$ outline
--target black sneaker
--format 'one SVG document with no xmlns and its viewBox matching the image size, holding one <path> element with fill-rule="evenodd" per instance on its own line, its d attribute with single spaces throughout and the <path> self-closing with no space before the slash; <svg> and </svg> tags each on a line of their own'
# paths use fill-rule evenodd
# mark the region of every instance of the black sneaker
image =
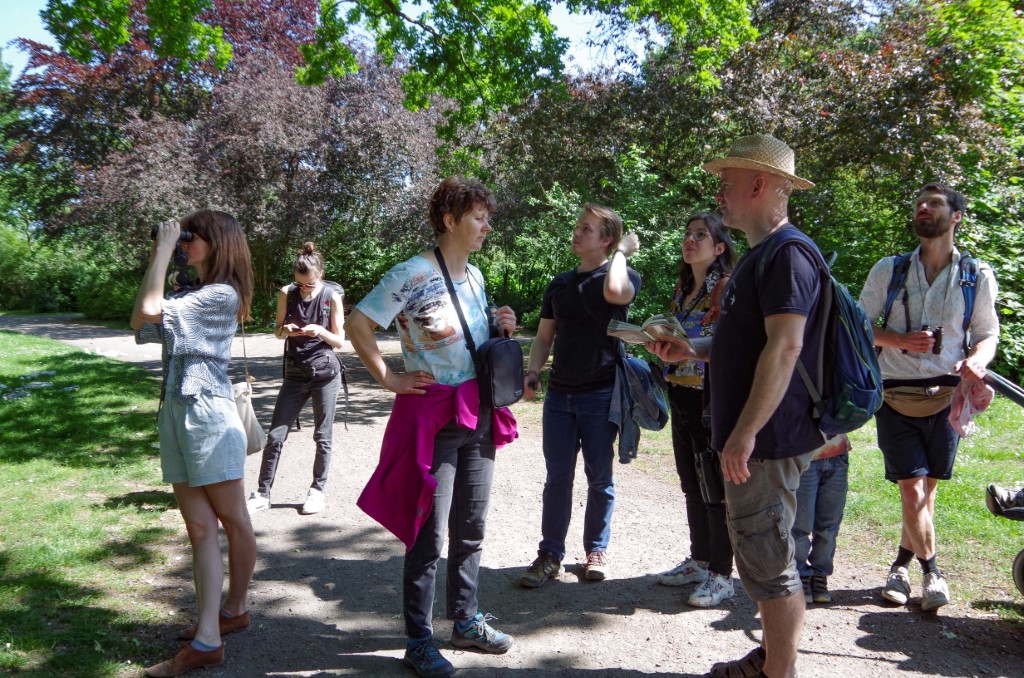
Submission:
<svg viewBox="0 0 1024 678">
<path fill-rule="evenodd" d="M 565 572 L 560 560 L 555 559 L 553 555 L 542 551 L 538 551 L 538 556 L 520 578 L 519 582 L 521 586 L 529 588 L 537 588 L 550 578 L 559 576 Z"/>
<path fill-rule="evenodd" d="M 428 637 L 425 641 L 408 644 L 403 660 L 404 664 L 414 669 L 419 678 L 447 678 L 454 675 L 455 671 L 454 666 L 441 655 L 433 639 Z"/>
<path fill-rule="evenodd" d="M 805 601 L 808 605 L 813 602 L 813 597 L 811 583 L 811 576 L 801 576 L 800 579 L 802 584 Z"/>
<path fill-rule="evenodd" d="M 811 592 L 814 603 L 828 603 L 832 602 L 832 597 L 828 589 L 827 582 L 827 577 L 823 575 L 812 575 L 810 584 Z M 806 592 L 806 584 L 805 589 Z"/>
</svg>

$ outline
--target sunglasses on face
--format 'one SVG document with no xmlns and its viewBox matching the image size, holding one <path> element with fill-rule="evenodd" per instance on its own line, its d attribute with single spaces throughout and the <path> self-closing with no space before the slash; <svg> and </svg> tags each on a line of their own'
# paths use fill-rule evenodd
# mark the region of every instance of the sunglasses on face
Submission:
<svg viewBox="0 0 1024 678">
<path fill-rule="evenodd" d="M 701 242 L 708 238 L 712 237 L 709 231 L 697 231 L 689 232 L 689 231 L 684 234 L 683 240 L 691 239 L 697 242 Z"/>
<path fill-rule="evenodd" d="M 294 285 L 300 288 L 311 289 L 315 288 L 317 283 L 306 283 L 298 281 L 293 281 Z"/>
</svg>

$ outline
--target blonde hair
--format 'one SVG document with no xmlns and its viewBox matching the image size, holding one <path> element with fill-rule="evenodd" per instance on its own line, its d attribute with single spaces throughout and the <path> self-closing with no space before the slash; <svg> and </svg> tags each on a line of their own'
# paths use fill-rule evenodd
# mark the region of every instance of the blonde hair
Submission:
<svg viewBox="0 0 1024 678">
<path fill-rule="evenodd" d="M 606 248 L 606 255 L 610 255 L 615 250 L 622 236 L 623 228 L 623 222 L 621 216 L 616 212 L 610 208 L 594 203 L 585 203 L 581 209 L 581 217 L 586 214 L 591 214 L 601 220 L 601 229 L 600 233 L 601 237 L 611 237 L 611 242 Z"/>
</svg>

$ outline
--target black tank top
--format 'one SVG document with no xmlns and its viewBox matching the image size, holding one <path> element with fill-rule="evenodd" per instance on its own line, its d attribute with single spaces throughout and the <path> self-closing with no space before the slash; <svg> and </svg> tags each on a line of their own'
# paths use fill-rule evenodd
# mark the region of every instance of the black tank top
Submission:
<svg viewBox="0 0 1024 678">
<path fill-rule="evenodd" d="M 288 294 L 288 302 L 284 324 L 293 323 L 301 328 L 311 324 L 317 324 L 330 331 L 330 309 L 332 289 L 326 285 L 321 285 L 320 291 L 308 300 L 303 300 L 297 288 L 293 286 Z M 306 357 L 321 351 L 334 350 L 322 338 L 318 337 L 300 336 L 302 337 L 288 337 L 286 341 L 286 353 L 297 358 Z"/>
</svg>

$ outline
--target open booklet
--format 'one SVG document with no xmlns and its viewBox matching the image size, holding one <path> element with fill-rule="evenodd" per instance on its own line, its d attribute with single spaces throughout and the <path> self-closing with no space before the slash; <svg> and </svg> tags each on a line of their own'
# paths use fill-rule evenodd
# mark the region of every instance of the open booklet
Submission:
<svg viewBox="0 0 1024 678">
<path fill-rule="evenodd" d="M 607 334 L 621 339 L 630 344 L 639 344 L 648 342 L 669 341 L 689 345 L 690 341 L 683 328 L 673 315 L 657 314 L 649 318 L 640 325 L 633 324 L 612 319 L 609 323 L 607 329 Z"/>
</svg>

